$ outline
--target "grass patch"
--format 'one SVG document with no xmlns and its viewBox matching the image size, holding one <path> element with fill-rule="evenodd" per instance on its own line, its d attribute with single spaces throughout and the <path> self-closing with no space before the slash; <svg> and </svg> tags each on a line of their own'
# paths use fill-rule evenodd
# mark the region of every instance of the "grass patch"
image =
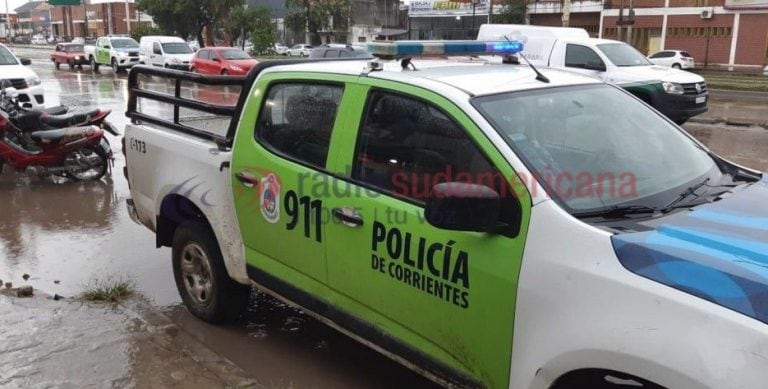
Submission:
<svg viewBox="0 0 768 389">
<path fill-rule="evenodd" d="M 753 91 L 768 92 L 768 76 L 758 74 L 718 71 L 695 71 L 705 79 L 709 88 L 716 89 L 722 89 L 748 91 Z"/>
<path fill-rule="evenodd" d="M 84 291 L 80 294 L 80 298 L 89 301 L 111 302 L 115 302 L 119 299 L 131 296 L 136 293 L 134 282 L 129 280 L 108 278 L 101 280 L 95 279 L 91 281 L 84 287 Z"/>
</svg>

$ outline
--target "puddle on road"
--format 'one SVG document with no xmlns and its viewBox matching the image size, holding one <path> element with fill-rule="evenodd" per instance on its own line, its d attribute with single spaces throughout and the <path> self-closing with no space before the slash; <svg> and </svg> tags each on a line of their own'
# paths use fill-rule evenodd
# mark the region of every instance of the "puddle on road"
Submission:
<svg viewBox="0 0 768 389">
<path fill-rule="evenodd" d="M 259 384 L 269 388 L 392 388 L 438 388 L 435 384 L 416 374 L 293 308 L 262 293 L 253 291 L 249 309 L 241 323 L 231 326 L 215 326 L 204 323 L 191 315 L 182 306 L 167 310 L 167 314 L 184 329 L 215 351 L 225 356 L 257 378 Z"/>
</svg>

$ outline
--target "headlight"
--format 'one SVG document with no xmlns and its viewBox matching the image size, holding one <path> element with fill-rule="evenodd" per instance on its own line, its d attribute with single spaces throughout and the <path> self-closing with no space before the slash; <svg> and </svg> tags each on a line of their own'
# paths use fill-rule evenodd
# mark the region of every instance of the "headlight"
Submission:
<svg viewBox="0 0 768 389">
<path fill-rule="evenodd" d="M 232 65 L 231 68 L 232 70 L 240 72 L 244 70 L 242 67 L 236 65 Z"/>
<path fill-rule="evenodd" d="M 41 85 L 42 81 L 41 80 L 38 76 L 35 76 L 27 78 L 25 80 L 29 87 L 30 86 L 34 86 Z"/>
<path fill-rule="evenodd" d="M 123 52 L 119 52 L 116 54 L 120 57 L 127 57 L 128 55 L 127 53 Z"/>
<path fill-rule="evenodd" d="M 672 94 L 676 94 L 680 95 L 685 93 L 684 89 L 682 85 L 677 83 L 664 81 L 662 84 L 664 89 L 666 93 Z"/>
<path fill-rule="evenodd" d="M 82 58 L 79 56 L 75 56 L 74 58 L 75 60 L 79 60 Z"/>
</svg>

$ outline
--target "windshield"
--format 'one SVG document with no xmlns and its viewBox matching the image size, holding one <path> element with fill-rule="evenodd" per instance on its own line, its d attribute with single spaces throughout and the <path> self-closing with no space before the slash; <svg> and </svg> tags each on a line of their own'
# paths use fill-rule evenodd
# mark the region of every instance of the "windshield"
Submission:
<svg viewBox="0 0 768 389">
<path fill-rule="evenodd" d="M 65 51 L 68 52 L 83 52 L 84 50 L 84 46 L 82 45 L 67 45 L 69 46 L 64 46 Z"/>
<path fill-rule="evenodd" d="M 189 54 L 193 53 L 192 49 L 185 43 L 181 42 L 175 42 L 171 43 L 162 43 L 163 51 L 167 54 Z"/>
<path fill-rule="evenodd" d="M 5 47 L 4 46 L 0 46 L 0 66 L 3 65 L 16 65 L 19 63 L 18 62 L 11 52 Z"/>
<path fill-rule="evenodd" d="M 139 44 L 135 41 L 132 39 L 113 39 L 112 42 L 112 47 L 117 49 L 124 48 L 138 48 Z"/>
<path fill-rule="evenodd" d="M 648 59 L 635 49 L 632 47 L 624 43 L 612 43 L 608 44 L 597 44 L 598 49 L 604 53 L 613 64 L 620 67 L 631 66 L 647 66 L 653 64 Z"/>
<path fill-rule="evenodd" d="M 570 212 L 594 211 L 620 205 L 635 204 L 647 206 L 663 206 L 679 193 L 679 187 L 701 179 L 716 168 L 715 162 L 708 154 L 676 127 L 620 89 L 606 85 L 557 88 L 502 94 L 476 98 L 473 103 L 524 161 L 536 178 L 530 177 L 530 181 L 539 183 Z"/>
<path fill-rule="evenodd" d="M 233 49 L 229 50 L 224 50 L 220 52 L 220 54 L 224 59 L 229 60 L 234 60 L 251 59 L 251 57 L 245 52 L 241 50 L 238 50 Z"/>
</svg>

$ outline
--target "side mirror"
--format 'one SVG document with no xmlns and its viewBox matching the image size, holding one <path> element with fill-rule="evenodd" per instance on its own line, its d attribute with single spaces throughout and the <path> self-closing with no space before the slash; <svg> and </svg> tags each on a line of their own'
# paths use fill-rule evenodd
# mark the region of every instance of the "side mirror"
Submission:
<svg viewBox="0 0 768 389">
<path fill-rule="evenodd" d="M 21 65 L 26 66 L 28 66 L 32 64 L 32 63 L 31 59 L 27 58 L 19 58 Z"/>
<path fill-rule="evenodd" d="M 107 49 L 109 49 L 107 50 L 111 49 L 111 46 L 110 45 L 106 45 L 102 48 Z"/>
<path fill-rule="evenodd" d="M 501 197 L 497 192 L 487 186 L 458 182 L 448 182 L 435 185 L 432 190 L 426 204 L 425 213 L 426 220 L 433 226 L 444 230 L 486 232 L 494 232 L 504 225 L 500 222 L 501 206 Z"/>
<path fill-rule="evenodd" d="M 601 62 L 595 61 L 590 61 L 585 64 L 584 68 L 590 70 L 605 72 L 607 69 L 605 64 Z"/>
</svg>

